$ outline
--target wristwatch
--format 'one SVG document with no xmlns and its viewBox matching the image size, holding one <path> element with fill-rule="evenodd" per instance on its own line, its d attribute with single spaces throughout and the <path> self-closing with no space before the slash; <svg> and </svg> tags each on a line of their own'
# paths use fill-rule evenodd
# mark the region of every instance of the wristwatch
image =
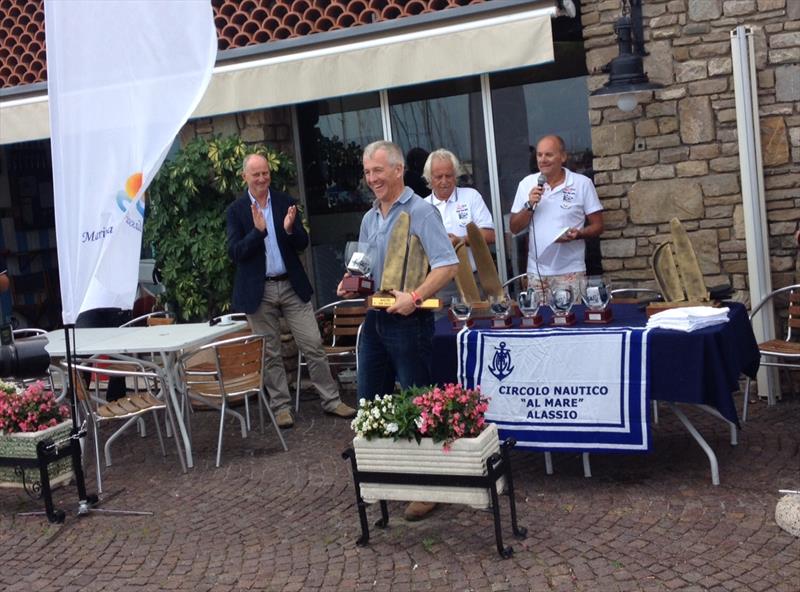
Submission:
<svg viewBox="0 0 800 592">
<path fill-rule="evenodd" d="M 524 206 L 529 212 L 533 212 L 534 210 L 534 206 L 530 201 L 526 201 L 524 205 Z"/>
</svg>

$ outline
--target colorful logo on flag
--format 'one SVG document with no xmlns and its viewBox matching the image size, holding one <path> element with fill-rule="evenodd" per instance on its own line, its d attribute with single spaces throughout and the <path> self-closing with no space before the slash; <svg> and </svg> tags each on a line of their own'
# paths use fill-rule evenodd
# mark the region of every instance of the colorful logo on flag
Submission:
<svg viewBox="0 0 800 592">
<path fill-rule="evenodd" d="M 123 212 L 127 212 L 130 204 L 136 196 L 141 188 L 142 184 L 142 172 L 138 172 L 129 176 L 126 181 L 124 190 L 118 192 L 116 200 L 118 206 Z M 136 208 L 140 215 L 144 216 L 144 209 L 145 211 L 144 200 L 139 199 L 136 203 Z"/>
</svg>

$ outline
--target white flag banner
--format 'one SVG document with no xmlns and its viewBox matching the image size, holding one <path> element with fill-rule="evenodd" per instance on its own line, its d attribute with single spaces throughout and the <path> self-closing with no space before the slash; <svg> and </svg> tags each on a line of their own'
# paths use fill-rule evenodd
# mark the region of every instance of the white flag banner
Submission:
<svg viewBox="0 0 800 592">
<path fill-rule="evenodd" d="M 144 192 L 159 169 L 177 133 L 200 102 L 210 79 L 215 60 L 217 40 L 210 0 L 45 0 L 45 15 L 56 231 L 64 324 L 73 324 L 80 312 L 102 307 L 132 308 L 136 292 L 144 210 Z"/>
</svg>

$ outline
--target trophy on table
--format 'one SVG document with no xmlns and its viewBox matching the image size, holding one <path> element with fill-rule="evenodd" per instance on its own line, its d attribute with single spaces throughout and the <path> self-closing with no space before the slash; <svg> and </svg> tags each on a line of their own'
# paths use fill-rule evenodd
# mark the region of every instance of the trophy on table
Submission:
<svg viewBox="0 0 800 592">
<path fill-rule="evenodd" d="M 466 226 L 467 237 L 469 248 L 463 240 L 454 246 L 459 262 L 455 282 L 461 297 L 473 307 L 470 320 L 479 319 L 491 319 L 496 316 L 490 305 L 492 297 L 496 300 L 503 298 L 504 289 L 500 279 L 490 250 L 481 231 L 473 221 Z M 510 301 L 509 315 L 515 314 L 516 301 Z M 473 258 L 480 283 L 480 288 L 476 281 L 473 272 Z M 472 254 L 472 260 L 470 256 L 470 250 Z"/>
<path fill-rule="evenodd" d="M 532 283 L 529 279 L 528 288 L 522 291 L 518 294 L 517 300 L 520 312 L 522 315 L 521 328 L 535 328 L 541 326 L 543 322 L 542 317 L 539 311 L 544 299 L 544 295 L 542 291 L 532 287 Z"/>
<path fill-rule="evenodd" d="M 490 295 L 489 298 L 490 309 L 493 315 L 491 326 L 494 329 L 502 329 L 512 327 L 512 321 L 510 317 L 512 308 L 512 304 L 507 293 L 501 291 L 501 295 Z"/>
<path fill-rule="evenodd" d="M 554 314 L 552 324 L 562 326 L 569 326 L 575 324 L 575 315 L 571 310 L 574 303 L 574 296 L 572 287 L 568 284 L 557 282 L 552 282 L 549 291 L 549 306 Z"/>
<path fill-rule="evenodd" d="M 343 278 L 342 283 L 342 287 L 345 291 L 357 293 L 363 296 L 372 294 L 374 291 L 374 281 L 371 277 L 372 265 L 372 258 L 370 254 L 371 250 L 367 244 L 354 241 L 350 241 L 346 243 L 345 252 L 345 256 L 346 268 L 350 275 Z"/>
<path fill-rule="evenodd" d="M 388 308 L 395 304 L 396 298 L 390 291 L 395 290 L 407 292 L 417 289 L 424 281 L 428 272 L 429 263 L 421 242 L 418 236 L 414 235 L 409 236 L 410 222 L 410 217 L 407 212 L 400 212 L 393 226 L 388 242 L 379 292 L 368 296 L 368 306 L 374 308 Z M 437 298 L 428 298 L 419 304 L 418 308 L 431 310 L 441 308 L 441 301 Z"/>
<path fill-rule="evenodd" d="M 610 287 L 605 284 L 602 277 L 598 276 L 589 276 L 581 284 L 581 298 L 586 308 L 584 314 L 584 321 L 589 323 L 608 324 L 612 319 L 612 311 L 610 307 L 611 293 Z"/>
<path fill-rule="evenodd" d="M 455 321 L 453 324 L 453 329 L 458 330 L 462 328 L 471 326 L 472 324 L 470 317 L 472 310 L 472 305 L 465 299 L 461 296 L 453 296 L 449 308 L 451 318 Z"/>
</svg>

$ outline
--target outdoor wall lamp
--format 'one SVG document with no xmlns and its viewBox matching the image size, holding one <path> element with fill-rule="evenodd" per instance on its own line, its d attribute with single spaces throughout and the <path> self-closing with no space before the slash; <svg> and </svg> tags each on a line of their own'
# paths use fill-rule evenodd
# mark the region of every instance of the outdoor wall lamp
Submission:
<svg viewBox="0 0 800 592">
<path fill-rule="evenodd" d="M 661 84 L 650 82 L 648 77 L 643 68 L 643 56 L 647 55 L 644 49 L 642 14 L 642 0 L 622 0 L 622 15 L 615 23 L 614 30 L 617 36 L 619 55 L 603 67 L 602 71 L 609 73 L 609 80 L 600 88 L 592 92 L 590 96 L 617 95 L 617 107 L 626 112 L 633 111 L 638 103 L 636 93 L 643 91 L 653 90 L 663 88 Z"/>
</svg>

